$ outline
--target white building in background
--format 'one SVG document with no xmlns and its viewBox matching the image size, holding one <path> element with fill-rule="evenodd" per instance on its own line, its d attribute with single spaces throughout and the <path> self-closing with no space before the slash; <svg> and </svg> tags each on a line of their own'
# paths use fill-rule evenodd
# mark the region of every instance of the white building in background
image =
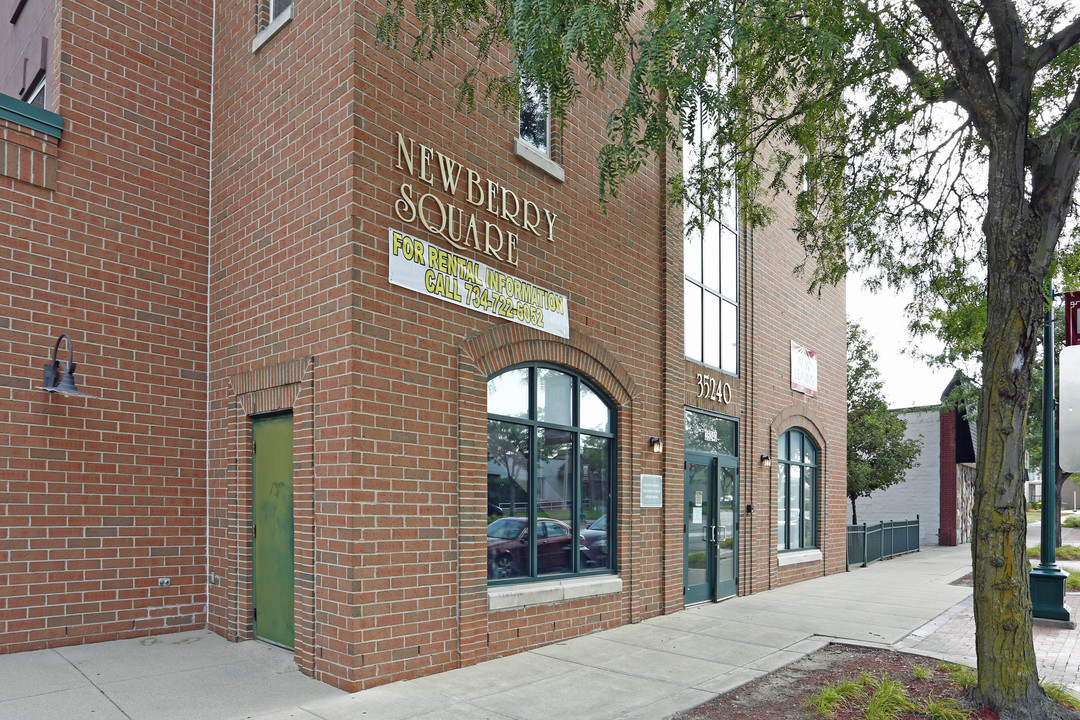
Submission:
<svg viewBox="0 0 1080 720">
<path fill-rule="evenodd" d="M 908 423 L 905 438 L 921 440 L 922 448 L 916 464 L 907 472 L 905 481 L 856 501 L 857 521 L 870 525 L 883 521 L 913 520 L 918 515 L 920 522 L 920 543 L 924 545 L 955 545 L 970 541 L 975 479 L 975 425 L 968 422 L 964 411 L 945 406 L 944 402 L 961 378 L 957 375 L 944 390 L 942 404 L 892 410 Z M 848 519 L 853 519 L 849 500 Z"/>
</svg>

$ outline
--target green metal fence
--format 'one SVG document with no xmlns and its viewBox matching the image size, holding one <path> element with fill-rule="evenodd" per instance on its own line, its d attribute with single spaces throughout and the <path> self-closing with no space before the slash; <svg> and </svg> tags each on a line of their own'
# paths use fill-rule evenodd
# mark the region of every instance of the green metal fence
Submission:
<svg viewBox="0 0 1080 720">
<path fill-rule="evenodd" d="M 872 525 L 847 525 L 847 566 L 858 565 L 864 567 L 874 562 L 903 554 L 920 551 L 919 515 L 913 520 L 885 521 Z"/>
</svg>

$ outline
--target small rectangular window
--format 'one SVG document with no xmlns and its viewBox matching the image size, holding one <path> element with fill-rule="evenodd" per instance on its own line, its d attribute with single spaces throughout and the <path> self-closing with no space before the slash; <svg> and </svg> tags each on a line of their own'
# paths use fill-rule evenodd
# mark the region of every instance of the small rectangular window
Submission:
<svg viewBox="0 0 1080 720">
<path fill-rule="evenodd" d="M 521 105 L 519 115 L 519 134 L 521 138 L 535 149 L 545 155 L 550 157 L 550 113 L 547 98 L 543 96 L 535 85 L 524 84 L 521 91 Z"/>
<path fill-rule="evenodd" d="M 271 20 L 276 18 L 288 8 L 292 5 L 292 0 L 270 0 L 270 16 Z"/>
</svg>

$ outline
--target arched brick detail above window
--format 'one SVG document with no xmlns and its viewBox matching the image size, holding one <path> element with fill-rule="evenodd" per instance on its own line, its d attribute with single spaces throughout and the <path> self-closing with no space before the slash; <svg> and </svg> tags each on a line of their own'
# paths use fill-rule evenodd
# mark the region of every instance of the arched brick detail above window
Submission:
<svg viewBox="0 0 1080 720">
<path fill-rule="evenodd" d="M 805 404 L 797 403 L 788 406 L 775 416 L 770 425 L 770 446 L 774 453 L 778 438 L 789 429 L 796 428 L 802 429 L 811 436 L 822 454 L 827 454 L 828 444 L 812 409 Z"/>
<path fill-rule="evenodd" d="M 619 406 L 625 406 L 638 396 L 638 390 L 631 376 L 623 367 L 616 357 L 591 336 L 572 330 L 569 339 L 562 339 L 527 328 L 521 325 L 508 323 L 494 326 L 465 340 L 461 347 L 462 356 L 477 369 L 479 374 L 486 378 L 506 368 L 522 363 L 547 362 L 571 368 L 589 377 Z"/>
</svg>

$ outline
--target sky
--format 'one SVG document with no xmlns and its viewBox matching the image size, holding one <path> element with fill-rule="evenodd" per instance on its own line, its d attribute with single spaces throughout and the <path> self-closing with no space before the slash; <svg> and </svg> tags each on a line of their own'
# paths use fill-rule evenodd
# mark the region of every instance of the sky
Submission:
<svg viewBox="0 0 1080 720">
<path fill-rule="evenodd" d="M 857 322 L 869 333 L 878 356 L 876 366 L 884 383 L 884 395 L 890 409 L 937 404 L 942 393 L 954 374 L 954 369 L 933 369 L 910 355 L 909 351 L 915 344 L 907 330 L 908 321 L 904 309 L 908 301 L 887 287 L 874 294 L 863 287 L 861 276 L 853 274 L 847 278 L 847 312 L 849 320 Z M 933 339 L 923 338 L 918 341 L 919 348 L 934 352 L 938 346 Z"/>
</svg>

